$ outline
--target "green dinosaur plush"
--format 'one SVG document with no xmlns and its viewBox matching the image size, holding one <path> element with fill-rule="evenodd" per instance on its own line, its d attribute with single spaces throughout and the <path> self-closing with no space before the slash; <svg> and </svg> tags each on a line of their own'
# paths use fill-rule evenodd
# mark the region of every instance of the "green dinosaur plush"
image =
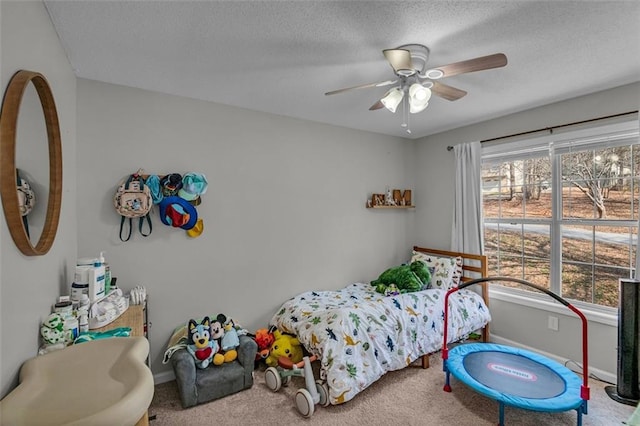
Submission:
<svg viewBox="0 0 640 426">
<path fill-rule="evenodd" d="M 393 284 L 399 289 L 400 293 L 419 291 L 427 287 L 431 279 L 431 274 L 425 262 L 417 260 L 410 264 L 393 267 L 388 269 L 381 274 L 378 279 L 371 281 L 371 285 L 375 286 L 378 293 L 385 294 L 389 286 Z"/>
</svg>

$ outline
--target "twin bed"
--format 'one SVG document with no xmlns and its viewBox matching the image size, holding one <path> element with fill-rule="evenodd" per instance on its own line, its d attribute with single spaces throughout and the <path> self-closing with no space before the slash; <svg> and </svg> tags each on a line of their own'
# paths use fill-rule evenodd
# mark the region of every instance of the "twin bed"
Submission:
<svg viewBox="0 0 640 426">
<path fill-rule="evenodd" d="M 422 367 L 428 367 L 428 355 L 441 349 L 443 340 L 444 314 L 444 295 L 449 288 L 472 279 L 487 276 L 487 260 L 485 256 L 425 248 L 414 246 L 412 260 L 424 260 L 433 272 L 430 287 L 420 291 L 388 296 L 375 292 L 375 288 L 368 283 L 355 283 L 337 291 L 311 291 L 300 294 L 285 302 L 270 322 L 281 331 L 297 336 L 305 349 L 320 359 L 320 377 L 329 387 L 329 402 L 334 405 L 346 402 L 377 380 L 387 372 L 404 368 L 422 356 Z M 491 319 L 488 308 L 488 283 L 482 283 L 478 292 L 466 289 L 458 291 L 449 300 L 448 342 L 459 341 L 480 330 L 483 341 L 488 341 L 488 324 Z"/>
</svg>

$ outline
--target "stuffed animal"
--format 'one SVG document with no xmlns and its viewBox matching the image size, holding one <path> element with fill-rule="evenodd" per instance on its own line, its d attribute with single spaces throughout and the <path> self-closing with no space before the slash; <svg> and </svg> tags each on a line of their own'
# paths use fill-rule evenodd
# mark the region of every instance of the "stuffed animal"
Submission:
<svg viewBox="0 0 640 426">
<path fill-rule="evenodd" d="M 221 349 L 224 351 L 235 350 L 239 345 L 239 338 L 237 330 L 234 322 L 232 318 L 228 318 L 224 326 L 224 334 L 221 340 Z"/>
<path fill-rule="evenodd" d="M 223 341 L 225 334 L 225 324 L 227 321 L 227 317 L 223 314 L 218 314 L 215 321 L 212 322 L 211 327 L 211 336 L 218 344 L 218 350 L 213 359 L 214 365 L 221 365 L 226 362 L 231 362 L 237 359 L 237 345 L 231 349 L 225 350 L 222 349 Z"/>
<path fill-rule="evenodd" d="M 270 348 L 270 352 L 266 360 L 266 364 L 270 367 L 274 367 L 278 365 L 278 358 L 284 356 L 289 358 L 292 363 L 297 363 L 303 360 L 303 353 L 301 343 L 296 337 L 286 334 L 282 334 L 278 329 L 273 332 L 274 341 Z"/>
<path fill-rule="evenodd" d="M 269 329 L 263 328 L 256 331 L 254 339 L 258 346 L 258 350 L 255 359 L 256 363 L 262 360 L 266 360 L 269 355 L 269 350 L 275 339 L 273 333 L 269 332 Z"/>
<path fill-rule="evenodd" d="M 64 322 L 61 315 L 57 313 L 51 313 L 46 319 L 41 326 L 40 333 L 42 337 L 43 341 L 46 346 L 61 344 L 65 344 L 64 326 Z"/>
<path fill-rule="evenodd" d="M 387 296 L 395 296 L 401 294 L 400 291 L 394 283 L 387 285 L 386 288 L 384 290 L 384 295 Z"/>
<path fill-rule="evenodd" d="M 218 342 L 212 338 L 210 319 L 206 316 L 199 325 L 195 320 L 190 319 L 187 326 L 188 336 L 188 341 L 187 350 L 195 357 L 195 363 L 197 367 L 203 369 L 207 368 L 218 352 L 219 349 Z"/>
<path fill-rule="evenodd" d="M 425 262 L 417 260 L 410 264 L 393 267 L 388 269 L 381 274 L 378 279 L 371 281 L 371 285 L 375 286 L 378 293 L 385 294 L 390 285 L 394 284 L 401 293 L 419 291 L 427 287 L 431 279 L 431 274 Z"/>
</svg>

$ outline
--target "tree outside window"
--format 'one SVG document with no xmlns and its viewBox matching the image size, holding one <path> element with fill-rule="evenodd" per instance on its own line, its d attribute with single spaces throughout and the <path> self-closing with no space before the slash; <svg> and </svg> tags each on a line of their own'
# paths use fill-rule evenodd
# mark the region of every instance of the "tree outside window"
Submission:
<svg viewBox="0 0 640 426">
<path fill-rule="evenodd" d="M 576 143 L 561 149 L 556 147 L 545 152 L 520 150 L 518 154 L 493 155 L 491 159 L 483 159 L 483 208 L 485 235 L 485 254 L 489 255 L 489 274 L 522 278 L 549 289 L 567 298 L 603 306 L 618 307 L 618 279 L 634 277 L 638 216 L 638 198 L 640 186 L 640 149 L 636 130 L 635 137 L 622 143 L 600 138 L 596 144 Z"/>
</svg>

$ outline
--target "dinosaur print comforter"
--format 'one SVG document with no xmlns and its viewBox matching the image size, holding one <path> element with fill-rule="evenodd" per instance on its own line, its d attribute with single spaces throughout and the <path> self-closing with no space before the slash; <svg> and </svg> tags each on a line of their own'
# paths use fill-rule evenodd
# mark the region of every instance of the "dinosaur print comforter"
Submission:
<svg viewBox="0 0 640 426">
<path fill-rule="evenodd" d="M 305 348 L 320 359 L 320 376 L 328 385 L 331 404 L 336 405 L 348 401 L 387 372 L 404 368 L 421 356 L 441 349 L 443 337 L 445 289 L 431 289 L 394 296 L 384 296 L 376 292 L 369 283 L 355 283 L 337 291 L 311 291 L 300 294 L 285 302 L 270 322 L 281 331 L 297 336 Z M 489 311 L 481 296 L 470 290 L 461 290 L 449 296 L 449 341 L 456 341 L 481 328 L 491 320 Z"/>
</svg>

